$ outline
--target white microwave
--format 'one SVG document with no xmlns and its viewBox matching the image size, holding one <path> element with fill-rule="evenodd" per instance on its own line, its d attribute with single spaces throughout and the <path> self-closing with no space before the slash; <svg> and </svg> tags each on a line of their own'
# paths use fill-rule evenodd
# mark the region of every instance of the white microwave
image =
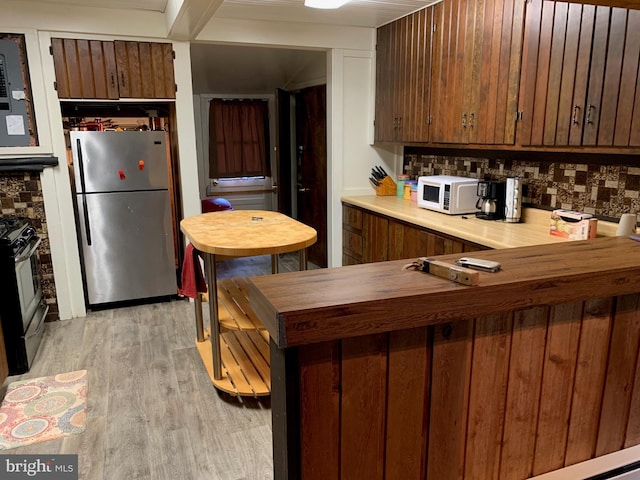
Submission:
<svg viewBox="0 0 640 480">
<path fill-rule="evenodd" d="M 465 177 L 439 175 L 433 176 L 423 176 L 418 178 L 418 191 L 417 202 L 418 206 L 424 208 L 448 214 L 459 214 L 472 213 L 478 210 L 477 204 L 478 200 L 477 187 L 479 180 Z"/>
</svg>

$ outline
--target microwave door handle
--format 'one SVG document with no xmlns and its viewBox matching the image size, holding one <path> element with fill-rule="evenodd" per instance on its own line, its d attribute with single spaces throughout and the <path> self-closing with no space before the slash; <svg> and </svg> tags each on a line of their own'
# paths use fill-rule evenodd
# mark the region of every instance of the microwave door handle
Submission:
<svg viewBox="0 0 640 480">
<path fill-rule="evenodd" d="M 83 154 L 81 140 L 77 138 L 76 142 L 78 162 L 79 174 L 81 187 L 82 191 L 81 195 L 83 206 L 83 217 L 86 235 L 87 243 L 88 247 L 92 245 L 90 225 L 87 203 L 86 196 L 86 190 L 84 169 Z"/>
</svg>

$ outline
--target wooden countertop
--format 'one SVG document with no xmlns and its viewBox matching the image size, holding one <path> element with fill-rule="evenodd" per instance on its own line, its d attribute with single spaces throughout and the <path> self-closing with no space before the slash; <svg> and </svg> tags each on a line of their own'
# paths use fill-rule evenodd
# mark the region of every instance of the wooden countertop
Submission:
<svg viewBox="0 0 640 480">
<path fill-rule="evenodd" d="M 529 208 L 524 209 L 523 219 L 521 223 L 507 223 L 503 221 L 489 221 L 475 218 L 474 214 L 464 215 L 449 215 L 424 209 L 417 206 L 415 202 L 392 196 L 362 195 L 364 196 L 342 196 L 342 202 L 412 224 L 495 249 L 547 244 L 565 243 L 569 240 L 549 235 L 549 229 L 551 212 L 539 209 Z M 618 224 L 598 221 L 598 236 L 614 236 Z"/>
<path fill-rule="evenodd" d="M 181 230 L 196 249 L 208 253 L 226 256 L 248 256 L 285 253 L 300 250 L 314 244 L 317 238 L 316 230 L 279 212 L 256 210 L 228 210 L 197 215 L 183 219 L 180 223 Z"/>
<path fill-rule="evenodd" d="M 481 273 L 479 286 L 465 286 L 414 270 L 402 270 L 406 260 L 375 263 L 249 278 L 249 298 L 253 309 L 259 316 L 275 342 L 281 348 L 388 331 L 405 329 L 540 305 L 548 305 L 581 299 L 640 292 L 640 243 L 625 237 L 606 237 L 591 240 L 562 242 L 537 246 L 473 252 L 473 257 L 499 261 L 503 269 L 496 273 Z M 465 254 L 455 254 L 435 258 L 451 263 Z"/>
</svg>

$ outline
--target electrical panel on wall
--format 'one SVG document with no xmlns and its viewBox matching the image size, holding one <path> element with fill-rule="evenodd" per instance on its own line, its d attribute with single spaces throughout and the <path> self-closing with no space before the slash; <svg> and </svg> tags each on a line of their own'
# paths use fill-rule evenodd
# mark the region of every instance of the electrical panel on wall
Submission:
<svg viewBox="0 0 640 480">
<path fill-rule="evenodd" d="M 19 48 L 15 41 L 7 39 L 0 39 L 0 147 L 29 146 L 30 142 L 29 122 L 28 121 L 25 88 L 22 76 Z"/>
</svg>

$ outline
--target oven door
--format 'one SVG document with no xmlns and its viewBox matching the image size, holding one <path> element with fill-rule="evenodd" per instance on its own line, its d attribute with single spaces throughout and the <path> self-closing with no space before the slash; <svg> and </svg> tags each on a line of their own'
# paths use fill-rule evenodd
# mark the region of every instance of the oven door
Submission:
<svg viewBox="0 0 640 480">
<path fill-rule="evenodd" d="M 19 253 L 15 259 L 15 271 L 19 297 L 20 307 L 23 325 L 23 331 L 26 332 L 30 322 L 40 303 L 42 296 L 41 288 L 39 283 L 38 266 L 36 251 L 41 241 L 40 237 L 33 237 L 27 246 Z"/>
</svg>

